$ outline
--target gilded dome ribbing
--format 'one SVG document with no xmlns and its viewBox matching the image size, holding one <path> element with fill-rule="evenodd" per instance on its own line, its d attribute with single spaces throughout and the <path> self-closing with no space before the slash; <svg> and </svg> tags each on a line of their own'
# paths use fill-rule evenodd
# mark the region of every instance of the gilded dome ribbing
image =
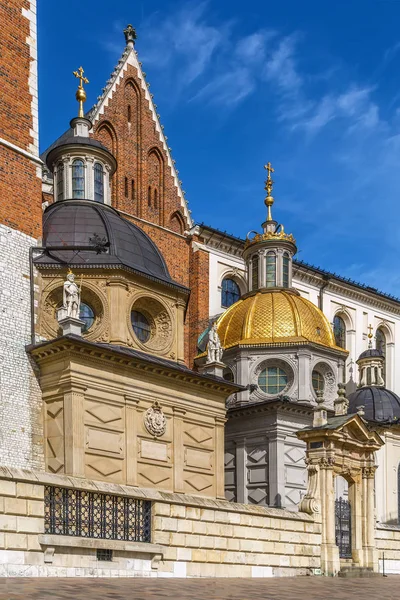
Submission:
<svg viewBox="0 0 400 600">
<path fill-rule="evenodd" d="M 223 347 L 228 348 L 239 345 L 287 344 L 315 343 L 345 352 L 342 348 L 336 346 L 332 329 L 325 315 L 311 302 L 292 291 L 284 290 L 260 290 L 240 300 L 231 306 L 218 320 L 218 333 Z"/>
</svg>

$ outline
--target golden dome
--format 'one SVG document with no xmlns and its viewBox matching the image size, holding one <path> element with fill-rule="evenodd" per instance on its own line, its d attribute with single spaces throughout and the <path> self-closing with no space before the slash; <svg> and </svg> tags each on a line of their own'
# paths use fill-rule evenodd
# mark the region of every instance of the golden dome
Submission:
<svg viewBox="0 0 400 600">
<path fill-rule="evenodd" d="M 240 300 L 231 306 L 218 320 L 218 333 L 223 347 L 227 348 L 238 345 L 280 344 L 290 343 L 295 344 L 314 343 L 342 351 L 344 350 L 336 346 L 331 326 L 322 311 L 311 302 L 292 291 L 286 290 L 261 290 Z"/>
</svg>

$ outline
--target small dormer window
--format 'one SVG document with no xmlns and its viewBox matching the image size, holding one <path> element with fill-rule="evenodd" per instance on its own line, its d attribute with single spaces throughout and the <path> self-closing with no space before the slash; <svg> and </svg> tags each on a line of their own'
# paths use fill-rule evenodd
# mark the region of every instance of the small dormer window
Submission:
<svg viewBox="0 0 400 600">
<path fill-rule="evenodd" d="M 57 165 L 57 169 L 56 173 L 57 179 L 57 201 L 62 200 L 63 200 L 64 194 L 64 164 L 60 161 Z"/>
<path fill-rule="evenodd" d="M 104 203 L 104 173 L 102 165 L 97 161 L 94 166 L 94 200 L 97 202 Z"/>
<path fill-rule="evenodd" d="M 75 198 L 83 199 L 85 195 L 85 187 L 84 164 L 81 159 L 75 159 L 72 164 L 72 197 Z"/>
</svg>

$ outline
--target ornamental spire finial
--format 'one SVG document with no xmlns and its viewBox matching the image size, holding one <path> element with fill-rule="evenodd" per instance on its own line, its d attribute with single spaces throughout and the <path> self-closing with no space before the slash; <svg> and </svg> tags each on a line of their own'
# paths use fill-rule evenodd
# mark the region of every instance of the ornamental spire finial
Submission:
<svg viewBox="0 0 400 600">
<path fill-rule="evenodd" d="M 369 325 L 368 328 L 368 336 L 369 342 L 368 346 L 369 350 L 371 347 L 372 349 L 373 329 L 372 325 Z"/>
<path fill-rule="evenodd" d="M 133 47 L 137 38 L 137 36 L 135 28 L 130 24 L 128 24 L 126 28 L 125 28 L 123 32 L 124 34 L 127 46 Z"/>
<path fill-rule="evenodd" d="M 269 161 L 264 167 L 265 170 L 267 170 L 268 174 L 267 178 L 265 182 L 265 188 L 267 195 L 265 199 L 265 203 L 267 207 L 268 212 L 267 213 L 267 222 L 272 221 L 272 217 L 271 208 L 274 202 L 274 199 L 271 194 L 272 192 L 274 181 L 272 180 L 271 173 L 274 173 L 274 169 Z"/>
<path fill-rule="evenodd" d="M 76 99 L 79 104 L 78 118 L 84 118 L 84 114 L 83 105 L 86 100 L 86 93 L 82 83 L 88 84 L 89 80 L 83 75 L 84 71 L 82 65 L 78 70 L 73 72 L 74 76 L 79 79 L 79 84 L 78 88 L 76 92 Z"/>
</svg>

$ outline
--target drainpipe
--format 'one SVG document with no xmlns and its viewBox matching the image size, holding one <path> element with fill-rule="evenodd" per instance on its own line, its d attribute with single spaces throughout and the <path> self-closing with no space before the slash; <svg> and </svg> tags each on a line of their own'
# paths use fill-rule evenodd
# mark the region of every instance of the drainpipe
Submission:
<svg viewBox="0 0 400 600">
<path fill-rule="evenodd" d="M 324 276 L 323 279 L 324 280 L 319 290 L 319 301 L 318 305 L 320 310 L 323 311 L 323 297 L 325 288 L 329 285 L 330 281 L 330 278 L 326 276 Z"/>
</svg>

